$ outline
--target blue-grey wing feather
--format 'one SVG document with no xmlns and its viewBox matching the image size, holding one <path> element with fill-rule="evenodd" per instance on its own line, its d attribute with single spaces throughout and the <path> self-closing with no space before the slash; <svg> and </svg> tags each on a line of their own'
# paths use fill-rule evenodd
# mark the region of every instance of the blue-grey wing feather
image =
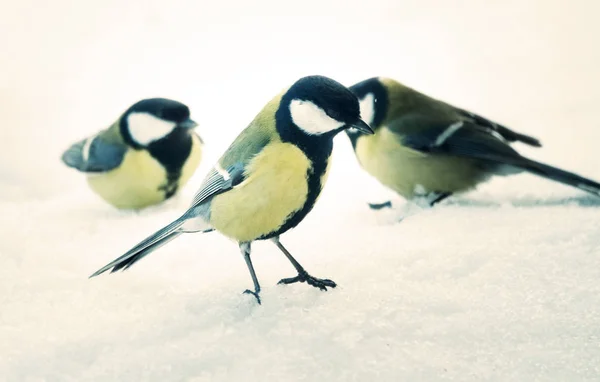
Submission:
<svg viewBox="0 0 600 382">
<path fill-rule="evenodd" d="M 109 142 L 99 136 L 95 136 L 78 142 L 69 147 L 63 154 L 61 158 L 63 162 L 68 166 L 83 172 L 104 172 L 112 170 L 118 167 L 122 162 L 128 147 L 123 144 Z"/>
<path fill-rule="evenodd" d="M 203 182 L 199 190 L 195 195 L 190 205 L 190 210 L 208 200 L 218 194 L 229 190 L 244 180 L 244 169 L 242 163 L 237 163 L 224 170 L 227 176 L 227 178 L 223 176 L 223 174 L 215 169 L 211 170 Z"/>
</svg>

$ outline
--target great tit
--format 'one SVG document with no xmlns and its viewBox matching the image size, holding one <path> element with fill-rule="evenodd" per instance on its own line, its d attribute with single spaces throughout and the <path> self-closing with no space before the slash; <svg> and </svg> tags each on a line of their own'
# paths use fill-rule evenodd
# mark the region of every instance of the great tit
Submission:
<svg viewBox="0 0 600 382">
<path fill-rule="evenodd" d="M 128 268 L 156 249 L 184 233 L 217 231 L 237 242 L 249 270 L 255 289 L 243 292 L 254 295 L 260 305 L 260 286 L 250 258 L 252 242 L 258 240 L 270 240 L 281 250 L 297 271 L 297 276 L 280 280 L 281 285 L 302 282 L 323 290 L 337 286 L 332 280 L 313 277 L 297 262 L 279 240 L 280 235 L 299 224 L 312 209 L 319 196 L 327 178 L 335 135 L 348 128 L 354 128 L 366 134 L 372 133 L 370 127 L 361 120 L 358 99 L 350 90 L 334 80 L 321 76 L 308 76 L 300 79 L 269 102 L 233 142 L 206 177 L 189 208 L 182 216 L 150 236 L 123 255 L 97 271 L 91 277 L 98 275 L 112 268 L 112 272 Z"/>
<path fill-rule="evenodd" d="M 362 117 L 375 131 L 375 135 L 366 135 L 357 130 L 350 129 L 346 131 L 361 167 L 383 184 L 408 200 L 422 206 L 432 206 L 455 193 L 466 191 L 489 179 L 492 175 L 509 175 L 525 171 L 578 188 L 600 197 L 600 184 L 580 176 L 524 157 L 511 147 L 510 143 L 521 142 L 531 146 L 542 147 L 536 138 L 518 133 L 478 115 L 427 96 L 392 79 L 379 77 L 365 80 L 350 87 L 359 99 Z M 391 206 L 391 202 L 369 205 L 375 209 Z"/>
<path fill-rule="evenodd" d="M 198 124 L 190 119 L 190 112 L 187 106 L 177 101 L 160 98 L 153 98 L 139 101 L 126 110 L 114 124 L 99 133 L 74 144 L 63 153 L 62 160 L 65 164 L 86 174 L 88 183 L 92 190 L 111 205 L 121 209 L 138 209 L 157 204 L 171 197 L 186 184 L 199 165 L 202 156 L 203 140 L 192 130 Z"/>
</svg>

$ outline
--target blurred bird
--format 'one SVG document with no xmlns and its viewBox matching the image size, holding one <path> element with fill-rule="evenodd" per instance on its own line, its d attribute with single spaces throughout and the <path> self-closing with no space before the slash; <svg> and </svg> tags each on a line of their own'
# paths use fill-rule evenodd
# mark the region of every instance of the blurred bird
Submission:
<svg viewBox="0 0 600 382">
<path fill-rule="evenodd" d="M 358 100 L 351 91 L 334 80 L 320 76 L 309 76 L 300 79 L 268 103 L 234 141 L 207 176 L 188 209 L 182 216 L 147 238 L 123 255 L 94 273 L 91 278 L 112 268 L 112 272 L 128 268 L 156 249 L 184 233 L 217 231 L 238 242 L 253 281 L 254 289 L 244 291 L 255 296 L 260 305 L 260 286 L 250 258 L 252 241 L 270 239 L 282 251 L 298 272 L 297 276 L 280 280 L 282 284 L 305 282 L 322 290 L 335 287 L 335 282 L 327 279 L 319 279 L 309 275 L 280 242 L 279 236 L 299 224 L 311 210 L 319 196 L 327 178 L 334 136 L 346 128 L 354 128 L 366 134 L 372 133 L 368 125 L 361 120 Z"/>
<path fill-rule="evenodd" d="M 133 105 L 109 128 L 74 144 L 62 154 L 62 160 L 65 164 L 86 174 L 88 183 L 92 190 L 109 203 L 120 209 L 138 209 L 157 204 L 173 196 L 185 185 L 199 165 L 202 154 L 203 140 L 192 130 L 198 124 L 190 119 L 189 107 L 179 102 L 162 98 L 143 99 Z"/>
<path fill-rule="evenodd" d="M 526 171 L 577 188 L 600 197 L 600 184 L 575 174 L 523 157 L 508 144 L 515 142 L 521 142 L 531 146 L 542 147 L 536 138 L 518 133 L 478 115 L 429 97 L 390 78 L 371 78 L 356 84 L 350 88 L 359 98 L 362 118 L 375 130 L 375 135 L 366 135 L 357 130 L 351 129 L 346 130 L 361 166 L 384 185 L 411 201 L 421 206 L 430 207 L 456 193 L 470 190 L 494 175 L 510 175 Z M 390 201 L 379 204 L 370 204 L 370 208 L 377 209 L 392 206 Z"/>
</svg>

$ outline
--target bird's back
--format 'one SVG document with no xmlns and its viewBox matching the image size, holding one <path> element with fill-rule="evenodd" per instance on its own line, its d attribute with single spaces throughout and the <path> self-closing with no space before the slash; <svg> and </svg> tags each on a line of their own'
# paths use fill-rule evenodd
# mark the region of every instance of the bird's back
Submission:
<svg viewBox="0 0 600 382">
<path fill-rule="evenodd" d="M 451 123 L 462 118 L 453 106 L 424 94 L 420 92 L 395 81 L 384 78 L 380 80 L 385 84 L 388 91 L 388 111 L 382 125 L 392 129 L 397 133 L 412 133 L 413 127 L 409 124 L 396 124 L 395 122 L 400 119 L 408 119 L 412 116 L 424 116 L 433 121 L 447 122 Z M 419 131 L 418 126 L 414 130 Z"/>
<path fill-rule="evenodd" d="M 275 114 L 280 104 L 283 92 L 275 97 L 268 103 L 264 107 L 247 127 L 240 133 L 221 157 L 218 162 L 224 170 L 225 169 L 237 163 L 246 164 L 251 158 L 257 154 L 272 140 L 279 139 L 276 130 Z"/>
</svg>

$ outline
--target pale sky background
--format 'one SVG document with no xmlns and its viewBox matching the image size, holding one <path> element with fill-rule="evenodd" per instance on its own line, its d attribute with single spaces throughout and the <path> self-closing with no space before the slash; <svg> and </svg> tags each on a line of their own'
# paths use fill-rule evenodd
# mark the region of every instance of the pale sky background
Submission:
<svg viewBox="0 0 600 382">
<path fill-rule="evenodd" d="M 600 140 L 597 103 L 600 98 L 600 29 L 597 25 L 600 3 L 592 0 L 481 1 L 477 0 L 447 1 L 420 0 L 322 1 L 283 2 L 262 0 L 250 2 L 104 0 L 47 2 L 27 0 L 3 2 L 0 14 L 0 98 L 1 102 L 0 159 L 4 181 L 34 182 L 44 178 L 44 191 L 63 190 L 66 183 L 79 185 L 82 180 L 59 164 L 60 152 L 72 142 L 109 125 L 124 109 L 141 98 L 156 96 L 170 97 L 188 104 L 208 145 L 209 164 L 274 94 L 301 76 L 322 73 L 349 85 L 368 77 L 379 75 L 391 76 L 429 94 L 480 113 L 543 140 L 544 150 L 535 151 L 538 159 L 551 158 L 562 150 L 561 143 L 576 156 L 597 154 L 576 149 L 580 141 Z M 583 172 L 597 168 L 598 160 L 588 166 L 573 158 Z"/>
</svg>

